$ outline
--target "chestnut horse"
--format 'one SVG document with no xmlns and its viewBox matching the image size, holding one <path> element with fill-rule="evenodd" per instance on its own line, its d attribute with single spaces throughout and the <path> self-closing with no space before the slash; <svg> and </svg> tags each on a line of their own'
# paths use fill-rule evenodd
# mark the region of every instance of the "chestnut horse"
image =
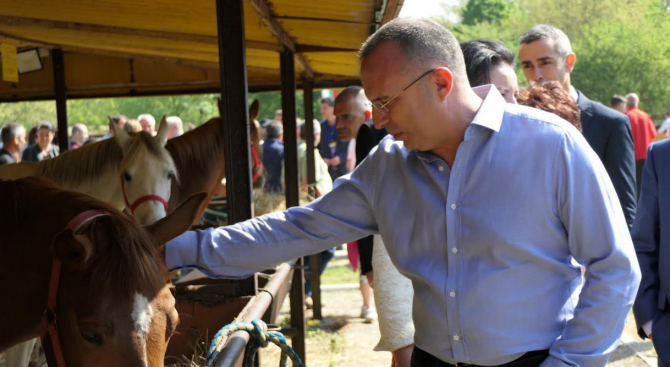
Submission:
<svg viewBox="0 0 670 367">
<path fill-rule="evenodd" d="M 31 176 L 46 177 L 63 188 L 87 194 L 112 205 L 119 210 L 128 209 L 141 224 L 150 224 L 164 217 L 167 212 L 172 179 L 177 177 L 173 160 L 164 147 L 166 143 L 168 126 L 163 116 L 156 138 L 145 132 L 130 136 L 122 129 L 110 122 L 110 126 L 114 132 L 114 137 L 103 141 L 81 147 L 80 149 L 69 151 L 57 157 L 36 163 L 26 162 L 0 166 L 0 179 L 14 179 Z M 188 197 L 182 197 L 182 201 Z"/>
<path fill-rule="evenodd" d="M 167 344 L 178 322 L 174 299 L 163 280 L 165 269 L 157 250 L 168 240 L 187 230 L 206 194 L 195 195 L 165 218 L 145 229 L 111 206 L 79 193 L 63 190 L 43 178 L 26 178 L 14 181 L 0 181 L 0 230 L 3 240 L 0 249 L 0 299 L 4 300 L 0 305 L 0 352 L 17 343 L 39 336 L 43 325 L 56 325 L 58 329 L 46 339 L 48 361 L 51 367 L 117 366 L 162 367 Z M 60 349 L 52 341 L 60 339 Z M 61 272 L 54 271 L 58 266 L 60 260 Z M 53 323 L 45 322 L 50 314 Z"/>
<path fill-rule="evenodd" d="M 167 142 L 166 148 L 173 157 L 179 176 L 185 178 L 179 183 L 173 182 L 169 205 L 171 209 L 193 194 L 200 192 L 205 192 L 209 194 L 208 198 L 204 202 L 194 222 L 196 225 L 202 213 L 206 208 L 225 175 L 225 169 L 223 123 L 220 117 L 215 117 L 197 128 Z M 250 133 L 252 148 L 252 174 L 256 183 L 260 182 L 259 178 L 262 168 L 260 157 L 261 153 L 260 140 L 256 118 L 259 113 L 259 100 L 254 100 L 249 109 Z"/>
</svg>

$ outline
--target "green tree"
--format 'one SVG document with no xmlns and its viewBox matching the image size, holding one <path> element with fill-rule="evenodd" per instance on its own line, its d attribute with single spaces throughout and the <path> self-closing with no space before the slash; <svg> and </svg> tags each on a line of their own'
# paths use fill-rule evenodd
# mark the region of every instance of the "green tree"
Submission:
<svg viewBox="0 0 670 367">
<path fill-rule="evenodd" d="M 508 17 L 512 9 L 512 4 L 510 0 L 470 0 L 463 9 L 462 16 L 462 24 L 467 25 L 473 25 L 484 22 L 497 23 Z"/>
</svg>

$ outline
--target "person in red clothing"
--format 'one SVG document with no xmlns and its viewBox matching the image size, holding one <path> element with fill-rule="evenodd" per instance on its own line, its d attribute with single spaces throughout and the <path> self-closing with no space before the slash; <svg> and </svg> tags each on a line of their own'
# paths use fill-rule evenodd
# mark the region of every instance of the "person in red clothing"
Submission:
<svg viewBox="0 0 670 367">
<path fill-rule="evenodd" d="M 638 94 L 630 93 L 626 96 L 628 109 L 625 113 L 629 118 L 632 132 L 635 150 L 636 172 L 636 177 L 637 195 L 639 198 L 642 170 L 647 154 L 648 147 L 652 142 L 657 133 L 655 125 L 647 113 L 638 108 L 639 102 Z"/>
</svg>

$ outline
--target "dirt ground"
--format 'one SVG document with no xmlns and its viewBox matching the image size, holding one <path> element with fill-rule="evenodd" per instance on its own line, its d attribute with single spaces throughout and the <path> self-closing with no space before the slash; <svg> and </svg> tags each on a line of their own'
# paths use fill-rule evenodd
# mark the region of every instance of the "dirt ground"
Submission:
<svg viewBox="0 0 670 367">
<path fill-rule="evenodd" d="M 358 289 L 351 290 L 323 291 L 322 296 L 326 305 L 322 311 L 324 318 L 322 322 L 308 321 L 309 328 L 306 346 L 307 352 L 306 365 L 310 367 L 352 367 L 356 366 L 375 367 L 391 367 L 391 355 L 387 352 L 376 352 L 372 350 L 379 339 L 379 331 L 377 323 L 365 324 L 359 316 L 362 299 Z M 650 342 L 641 340 L 636 334 L 634 320 L 631 314 L 628 319 L 625 332 L 628 343 L 621 343 L 615 352 L 611 356 L 607 367 L 656 367 L 655 353 Z M 275 367 L 279 365 L 279 349 L 271 345 L 261 352 L 261 367 Z M 288 317 L 288 303 L 284 304 L 283 317 Z"/>
</svg>

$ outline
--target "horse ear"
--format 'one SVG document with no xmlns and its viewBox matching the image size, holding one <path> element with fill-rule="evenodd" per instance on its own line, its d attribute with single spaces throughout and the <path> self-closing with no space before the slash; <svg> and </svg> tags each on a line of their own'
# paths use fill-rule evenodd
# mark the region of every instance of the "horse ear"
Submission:
<svg viewBox="0 0 670 367">
<path fill-rule="evenodd" d="M 259 108 L 259 103 L 258 99 L 254 99 L 254 100 L 250 106 L 249 109 L 249 119 L 250 121 L 254 121 L 258 116 L 260 107 Z"/>
<path fill-rule="evenodd" d="M 130 137 L 126 131 L 122 128 L 115 124 L 111 117 L 109 119 L 109 126 L 111 131 L 113 131 L 114 138 L 118 145 L 124 150 L 126 146 L 130 139 Z"/>
<path fill-rule="evenodd" d="M 188 230 L 198 214 L 201 206 L 208 196 L 208 193 L 200 192 L 191 196 L 171 213 L 160 220 L 144 228 L 155 238 L 155 242 L 160 246 L 175 238 Z"/>
<path fill-rule="evenodd" d="M 165 146 L 167 142 L 168 126 L 166 119 L 166 115 L 163 115 L 163 116 L 160 122 L 158 131 L 156 136 L 155 137 L 161 146 Z"/>
<path fill-rule="evenodd" d="M 93 253 L 93 248 L 88 237 L 81 235 L 77 235 L 70 229 L 59 232 L 51 243 L 51 253 L 62 262 L 64 271 L 77 271 L 84 270 Z"/>
</svg>

